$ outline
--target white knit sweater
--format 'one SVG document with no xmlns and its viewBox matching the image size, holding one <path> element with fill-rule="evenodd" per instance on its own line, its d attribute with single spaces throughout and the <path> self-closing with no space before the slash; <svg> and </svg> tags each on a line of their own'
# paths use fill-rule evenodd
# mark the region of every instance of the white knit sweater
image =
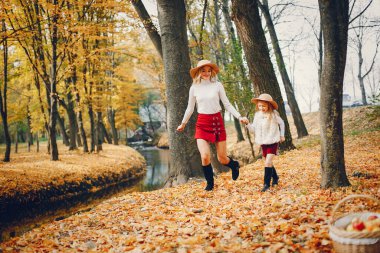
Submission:
<svg viewBox="0 0 380 253">
<path fill-rule="evenodd" d="M 213 114 L 217 113 L 221 111 L 220 100 L 222 102 L 226 110 L 230 112 L 233 116 L 237 118 L 241 117 L 240 113 L 232 106 L 227 97 L 223 85 L 219 82 L 211 82 L 207 80 L 202 79 L 200 84 L 194 84 L 190 87 L 188 105 L 183 118 L 182 123 L 187 123 L 193 112 L 195 104 L 197 104 L 197 112 L 203 114 Z"/>
<path fill-rule="evenodd" d="M 284 122 L 279 115 L 277 111 L 275 111 L 272 113 L 264 113 L 258 110 L 255 114 L 252 124 L 248 124 L 247 127 L 250 132 L 254 133 L 255 137 L 255 143 L 261 145 L 265 144 L 266 145 L 277 143 L 280 141 L 280 136 L 284 136 L 285 126 Z"/>
</svg>

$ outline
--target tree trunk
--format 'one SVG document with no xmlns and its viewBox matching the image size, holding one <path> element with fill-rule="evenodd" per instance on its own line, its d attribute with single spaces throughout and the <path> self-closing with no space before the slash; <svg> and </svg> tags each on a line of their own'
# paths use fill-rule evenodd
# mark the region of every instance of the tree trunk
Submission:
<svg viewBox="0 0 380 253">
<path fill-rule="evenodd" d="M 31 96 L 28 96 L 27 114 L 27 130 L 28 148 L 28 152 L 30 152 L 30 146 L 33 145 L 33 135 L 31 129 L 31 114 L 29 104 L 30 106 L 31 100 Z M 28 83 L 28 91 L 31 91 L 31 85 L 32 84 Z"/>
<path fill-rule="evenodd" d="M 269 50 L 266 41 L 263 29 L 261 25 L 261 21 L 259 13 L 257 0 L 252 1 L 246 0 L 236 1 L 238 0 L 232 0 L 232 7 L 233 19 L 235 22 L 239 36 L 241 39 L 247 60 L 251 80 L 254 86 L 254 90 L 256 94 L 269 93 L 278 104 L 279 108 L 278 110 L 285 123 L 285 142 L 280 144 L 280 149 L 287 150 L 295 148 L 293 144 L 288 122 L 285 111 L 284 103 L 281 94 L 279 85 L 275 75 L 274 69 L 270 59 Z"/>
<path fill-rule="evenodd" d="M 69 139 L 67 134 L 66 131 L 64 124 L 64 120 L 59 116 L 61 115 L 57 115 L 57 119 L 59 127 L 60 127 L 63 143 L 65 146 L 69 146 Z"/>
<path fill-rule="evenodd" d="M 363 105 L 367 105 L 366 94 L 365 88 L 364 85 L 364 77 L 362 74 L 363 57 L 362 54 L 362 43 L 360 40 L 358 43 L 358 56 L 359 60 L 358 69 L 358 77 L 361 93 L 362 97 L 362 101 Z"/>
<path fill-rule="evenodd" d="M 51 93 L 50 94 L 50 109 L 49 132 L 49 137 L 51 149 L 51 160 L 56 161 L 59 159 L 58 150 L 56 139 L 56 123 L 58 114 L 57 105 L 58 96 L 56 88 L 57 82 L 57 55 L 58 33 L 58 28 L 57 24 L 58 20 L 58 0 L 53 0 L 54 9 L 54 13 L 52 17 L 52 34 L 51 38 L 52 48 L 52 60 L 50 88 Z"/>
<path fill-rule="evenodd" d="M 95 138 L 96 144 L 96 152 L 98 152 L 102 151 L 102 146 L 104 135 L 103 136 L 102 125 L 102 114 L 101 112 L 97 112 L 96 115 L 96 134 Z"/>
<path fill-rule="evenodd" d="M 197 149 L 196 142 L 193 137 L 195 132 L 195 118 L 196 114 L 190 119 L 184 132 L 178 134 L 176 131 L 177 126 L 181 123 L 183 115 L 187 107 L 188 93 L 192 83 L 189 73 L 190 63 L 188 43 L 186 27 L 186 13 L 184 0 L 157 0 L 158 8 L 158 16 L 161 29 L 161 34 L 163 53 L 163 58 L 165 73 L 166 91 L 167 99 L 169 140 L 171 153 L 169 177 L 166 186 L 175 185 L 184 183 L 192 176 L 201 172 L 201 162 L 200 155 Z"/>
<path fill-rule="evenodd" d="M 318 40 L 318 77 L 319 85 L 321 85 L 322 68 L 323 62 L 323 41 L 322 24 L 320 20 L 320 30 Z"/>
<path fill-rule="evenodd" d="M 69 146 L 69 150 L 73 150 L 77 149 L 77 143 L 76 139 L 77 135 L 77 128 L 78 130 L 76 119 L 76 115 L 74 109 L 74 103 L 72 94 L 70 90 L 67 93 L 67 113 L 69 122 L 70 140 Z M 66 88 L 68 88 L 69 85 L 67 84 Z"/>
<path fill-rule="evenodd" d="M 18 152 L 18 131 L 16 127 L 15 136 L 15 141 L 14 139 L 15 143 L 15 154 L 19 153 Z"/>
<path fill-rule="evenodd" d="M 39 132 L 37 132 L 36 137 L 36 151 L 38 154 L 39 150 L 39 146 L 40 148 L 39 143 Z"/>
<path fill-rule="evenodd" d="M 91 104 L 89 104 L 88 107 L 88 112 L 90 120 L 90 152 L 94 152 L 95 150 L 95 123 L 93 110 Z"/>
<path fill-rule="evenodd" d="M 112 144 L 112 139 L 109 135 L 106 128 L 105 129 L 105 124 L 104 126 L 103 122 L 101 122 L 101 126 L 103 135 L 107 141 L 107 143 Z"/>
<path fill-rule="evenodd" d="M 33 135 L 31 131 L 31 119 L 29 106 L 27 106 L 27 136 L 28 146 L 29 148 L 32 144 L 33 146 Z"/>
<path fill-rule="evenodd" d="M 285 90 L 288 101 L 289 106 L 291 110 L 293 119 L 297 130 L 297 134 L 298 138 L 301 138 L 308 135 L 308 133 L 295 97 L 293 86 L 288 75 L 283 57 L 279 44 L 275 28 L 269 11 L 268 0 L 263 0 L 263 5 L 258 2 L 261 10 L 264 15 L 266 22 L 267 27 L 269 32 L 275 55 L 277 64 Z"/>
<path fill-rule="evenodd" d="M 113 141 L 114 145 L 118 145 L 118 132 L 115 123 L 115 113 L 116 113 L 115 109 L 111 108 L 110 107 L 107 111 L 108 120 L 110 124 L 112 133 Z"/>
<path fill-rule="evenodd" d="M 128 146 L 128 128 L 126 128 L 125 131 L 125 145 Z"/>
<path fill-rule="evenodd" d="M 237 134 L 237 141 L 239 142 L 244 140 L 244 138 L 241 127 L 240 121 L 234 117 L 233 116 L 234 124 Z"/>
<path fill-rule="evenodd" d="M 214 0 L 214 8 L 215 22 L 214 35 L 214 39 L 218 41 L 218 46 L 221 50 L 216 50 L 215 55 L 216 53 L 216 63 L 219 65 L 226 66 L 227 64 L 227 58 L 225 45 L 222 34 L 221 30 L 221 26 L 220 22 L 221 18 L 219 12 L 220 7 L 218 3 L 218 0 Z"/>
<path fill-rule="evenodd" d="M 162 59 L 162 49 L 161 38 L 157 30 L 157 29 L 153 23 L 151 18 L 144 5 L 141 0 L 133 0 L 131 1 L 134 7 L 148 34 L 156 49 L 161 57 Z"/>
<path fill-rule="evenodd" d="M 77 145 L 78 147 L 82 147 L 82 143 L 81 136 L 77 127 L 77 136 L 76 134 Z"/>
<path fill-rule="evenodd" d="M 11 138 L 9 133 L 7 113 L 7 96 L 8 74 L 8 48 L 7 39 L 3 37 L 3 87 L 3 91 L 0 90 L 0 111 L 2 119 L 3 124 L 6 147 L 3 161 L 6 162 L 10 162 L 11 144 Z M 6 27 L 5 21 L 3 18 L 2 21 L 2 31 L 5 37 Z"/>
<path fill-rule="evenodd" d="M 76 85 L 77 85 L 76 79 L 77 81 L 76 74 L 76 69 L 73 70 L 74 73 L 73 78 L 73 83 L 72 81 L 74 88 L 73 86 L 75 97 L 76 105 L 78 109 L 77 110 L 76 116 L 77 118 L 77 124 L 82 141 L 83 148 L 83 152 L 89 152 L 87 141 L 86 133 L 84 127 L 82 113 L 81 105 L 81 101 L 79 93 Z M 83 70 L 84 74 L 83 74 L 85 77 L 85 71 L 87 70 Z M 86 80 L 84 76 L 84 85 Z"/>
<path fill-rule="evenodd" d="M 348 12 L 349 4 L 348 0 L 319 0 L 319 7 L 321 19 L 324 42 L 324 60 L 322 69 L 320 111 L 321 145 L 321 171 L 322 177 L 321 186 L 324 188 L 344 186 L 350 185 L 345 170 L 343 133 L 342 114 L 343 80 L 346 61 L 348 28 Z"/>
<path fill-rule="evenodd" d="M 83 152 L 89 152 L 88 147 L 86 134 L 83 123 L 82 115 L 82 111 L 81 110 L 77 112 L 77 116 L 78 126 L 80 133 L 80 134 L 82 141 L 83 148 Z M 80 94 L 76 95 L 79 96 L 79 95 Z"/>
<path fill-rule="evenodd" d="M 233 26 L 233 23 L 231 18 L 229 9 L 228 0 L 223 0 L 222 5 L 222 10 L 227 30 L 227 34 L 232 46 L 231 57 L 232 63 L 237 65 L 236 67 L 237 71 L 236 72 L 236 77 L 231 77 L 241 81 L 237 83 L 235 88 L 235 92 L 239 92 L 249 95 L 253 95 L 247 91 L 251 91 L 252 89 L 250 82 L 247 77 L 245 68 L 243 62 L 242 52 L 240 43 L 238 39 L 235 34 L 235 30 Z M 240 123 L 238 125 L 234 118 L 234 124 L 236 132 L 237 132 L 238 142 L 244 141 L 244 138 Z M 241 101 L 235 101 L 234 102 L 241 105 Z"/>
</svg>

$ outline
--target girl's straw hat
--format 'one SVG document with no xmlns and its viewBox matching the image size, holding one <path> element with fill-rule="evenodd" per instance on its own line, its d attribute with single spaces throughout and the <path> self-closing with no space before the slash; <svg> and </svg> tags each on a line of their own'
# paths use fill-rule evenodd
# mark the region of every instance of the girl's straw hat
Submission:
<svg viewBox="0 0 380 253">
<path fill-rule="evenodd" d="M 198 70 L 203 67 L 206 66 L 210 66 L 217 74 L 219 71 L 219 67 L 215 64 L 208 60 L 200 60 L 197 65 L 198 66 L 191 69 L 190 70 L 190 74 L 192 78 L 195 78 L 195 76 Z"/>
<path fill-rule="evenodd" d="M 276 111 L 278 109 L 278 105 L 269 94 L 264 93 L 262 94 L 257 98 L 254 98 L 250 101 L 253 103 L 257 104 L 258 101 L 263 101 L 267 102 L 271 104 Z"/>
</svg>

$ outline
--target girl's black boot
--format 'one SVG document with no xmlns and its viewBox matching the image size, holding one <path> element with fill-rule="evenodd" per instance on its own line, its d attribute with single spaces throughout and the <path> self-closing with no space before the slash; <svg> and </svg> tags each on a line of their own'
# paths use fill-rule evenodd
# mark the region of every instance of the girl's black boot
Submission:
<svg viewBox="0 0 380 253">
<path fill-rule="evenodd" d="M 264 181 L 264 185 L 262 190 L 260 191 L 263 192 L 267 191 L 270 187 L 270 183 L 272 175 L 272 168 L 270 167 L 265 167 Z"/>
<path fill-rule="evenodd" d="M 210 191 L 212 190 L 214 186 L 214 182 L 213 171 L 211 164 L 204 166 L 202 166 L 205 178 L 207 182 L 206 188 L 205 189 L 206 191 Z"/>
<path fill-rule="evenodd" d="M 273 180 L 272 182 L 272 186 L 278 185 L 279 176 L 278 176 L 275 168 L 273 165 L 272 170 L 272 176 Z"/>
<path fill-rule="evenodd" d="M 230 161 L 226 166 L 230 168 L 232 172 L 232 179 L 236 181 L 239 176 L 239 170 L 240 166 L 239 162 L 234 160 L 230 157 L 229 156 Z"/>
</svg>

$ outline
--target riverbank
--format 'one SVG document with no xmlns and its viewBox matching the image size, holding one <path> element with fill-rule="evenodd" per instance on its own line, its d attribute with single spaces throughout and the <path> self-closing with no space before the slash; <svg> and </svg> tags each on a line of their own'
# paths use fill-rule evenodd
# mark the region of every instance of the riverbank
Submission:
<svg viewBox="0 0 380 253">
<path fill-rule="evenodd" d="M 0 232 L 4 231 L 6 227 L 18 222 L 22 219 L 28 218 L 44 212 L 50 212 L 55 209 L 64 208 L 69 208 L 72 202 L 76 202 L 84 196 L 89 194 L 94 195 L 103 191 L 108 188 L 123 184 L 128 184 L 140 178 L 144 175 L 146 165 L 143 156 L 133 149 L 126 146 L 119 146 L 103 144 L 103 151 L 97 154 L 90 154 L 84 153 L 80 150 L 68 151 L 66 146 L 59 145 L 60 155 L 60 161 L 50 161 L 49 156 L 46 152 L 46 148 L 42 144 L 40 153 L 34 152 L 28 152 L 24 151 L 17 154 L 12 154 L 12 159 L 10 163 L 0 162 Z M 3 234 L 0 238 L 8 236 Z"/>
</svg>

